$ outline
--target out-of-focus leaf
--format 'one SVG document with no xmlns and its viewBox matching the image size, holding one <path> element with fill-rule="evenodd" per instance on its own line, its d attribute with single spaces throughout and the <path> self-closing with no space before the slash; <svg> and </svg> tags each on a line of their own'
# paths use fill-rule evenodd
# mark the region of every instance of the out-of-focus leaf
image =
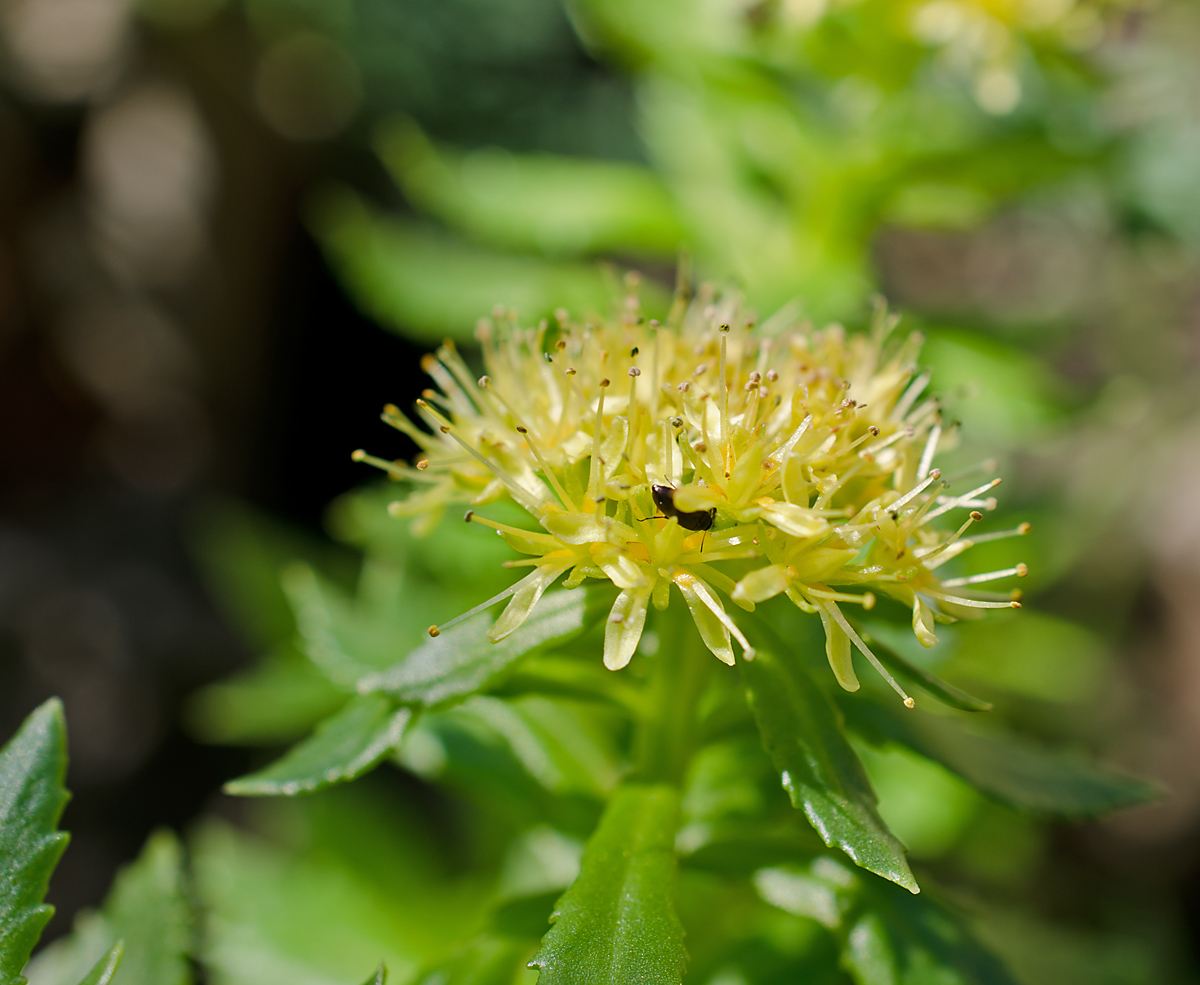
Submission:
<svg viewBox="0 0 1200 985">
<path fill-rule="evenodd" d="M 994 709 L 991 703 L 975 697 L 947 682 L 936 675 L 906 659 L 890 647 L 876 639 L 870 640 L 873 650 L 885 666 L 907 680 L 915 683 L 929 693 L 951 707 L 967 712 L 985 712 Z"/>
<path fill-rule="evenodd" d="M 188 985 L 193 980 L 189 960 L 192 950 L 193 916 L 184 880 L 182 847 L 173 833 L 163 830 L 151 835 L 138 859 L 120 871 L 100 912 L 85 912 L 76 919 L 72 934 L 56 941 L 40 952 L 28 968 L 31 985 L 73 985 L 89 967 L 93 974 L 104 973 L 105 962 L 110 962 L 109 977 L 120 959 L 118 985 Z M 111 946 L 115 938 L 123 946 L 120 951 Z"/>
<path fill-rule="evenodd" d="M 279 760 L 264 769 L 224 784 L 225 793 L 241 796 L 288 796 L 316 791 L 332 785 L 354 779 L 373 768 L 390 752 L 397 748 L 412 717 L 411 709 L 395 710 L 389 700 L 381 694 L 364 694 L 353 699 L 339 712 L 319 725 L 313 735 L 295 747 Z"/>
<path fill-rule="evenodd" d="M 425 642 L 392 668 L 365 676 L 358 682 L 361 692 L 382 691 L 403 702 L 433 706 L 464 697 L 484 687 L 525 654 L 544 646 L 562 643 L 578 634 L 594 620 L 612 596 L 601 588 L 586 587 L 577 589 L 547 592 L 521 627 L 499 643 L 493 643 L 486 637 L 492 619 L 481 613 Z"/>
<path fill-rule="evenodd" d="M 360 308 L 385 326 L 420 341 L 435 342 L 447 337 L 470 342 L 478 318 L 499 304 L 518 311 L 523 320 L 535 321 L 561 306 L 580 316 L 605 311 L 612 293 L 603 273 L 594 265 L 491 252 L 459 242 L 416 224 L 374 216 L 355 194 L 344 188 L 320 195 L 309 210 L 309 223 L 329 262 Z"/>
<path fill-rule="evenodd" d="M 185 707 L 185 720 L 191 733 L 208 743 L 238 745 L 277 745 L 301 739 L 320 721 L 335 713 L 348 699 L 290 641 L 266 656 L 260 664 L 236 676 L 208 686 L 190 696 Z"/>
<path fill-rule="evenodd" d="M 986 794 L 1019 809 L 1063 818 L 1089 818 L 1159 798 L 1160 792 L 1150 784 L 1112 772 L 1073 755 L 1046 749 L 1018 735 L 996 731 L 989 734 L 970 732 L 952 718 L 897 710 L 882 702 L 860 700 L 842 702 L 849 724 L 867 740 L 876 744 L 891 741 L 905 745 L 951 770 Z"/>
<path fill-rule="evenodd" d="M 808 866 L 783 866 L 758 870 L 752 879 L 761 898 L 788 912 L 815 920 L 834 932 L 840 944 L 843 965 L 858 985 L 1015 985 L 1014 980 L 1001 963 L 976 941 L 962 919 L 926 895 L 913 896 L 886 882 L 859 875 L 833 859 L 823 856 Z"/>
<path fill-rule="evenodd" d="M 348 981 L 358 981 L 362 969 L 383 960 L 396 980 L 408 981 L 422 964 L 435 956 L 427 949 L 447 946 L 427 920 L 414 922 L 406 904 L 453 923 L 436 884 L 406 881 L 381 891 L 330 858 L 295 857 L 226 827 L 211 823 L 193 844 L 193 861 L 199 898 L 210 915 L 203 940 L 203 960 L 213 979 L 227 985 L 344 985 Z"/>
<path fill-rule="evenodd" d="M 119 979 L 120 985 L 188 985 L 192 980 L 189 958 L 192 948 L 192 915 L 184 884 L 182 846 L 171 832 L 162 829 L 151 836 L 138 859 L 119 874 L 104 906 L 104 918 L 113 931 L 125 944 Z"/>
<path fill-rule="evenodd" d="M 741 664 L 750 704 L 766 748 L 795 807 L 802 810 L 827 845 L 841 848 L 859 865 L 914 892 L 919 890 L 907 863 L 903 848 L 878 815 L 875 797 L 862 766 L 842 731 L 837 710 L 795 661 L 784 662 L 768 651 L 761 651 L 753 661 Z"/>
<path fill-rule="evenodd" d="M 642 252 L 674 257 L 684 234 L 673 203 L 660 178 L 647 168 L 629 163 L 542 155 L 515 155 L 501 150 L 487 150 L 461 155 L 434 146 L 414 121 L 401 118 L 382 128 L 376 142 L 378 152 L 411 203 L 477 238 L 505 248 L 574 255 L 598 251 Z"/>
<path fill-rule="evenodd" d="M 535 779 L 549 790 L 561 793 L 572 792 L 599 797 L 613 788 L 619 777 L 614 750 L 607 748 L 599 731 L 563 704 L 536 697 L 507 701 L 488 696 L 474 696 L 451 712 L 456 716 L 471 716 L 501 737 L 514 756 Z"/>
<path fill-rule="evenodd" d="M 416 985 L 511 985 L 518 970 L 523 966 L 529 955 L 529 944 L 485 935 L 474 940 L 448 961 L 439 965 L 417 979 Z"/>
<path fill-rule="evenodd" d="M 55 911 L 43 902 L 51 875 L 66 846 L 68 835 L 55 829 L 69 795 L 63 785 L 66 767 L 66 732 L 62 706 L 58 699 L 50 699 L 33 712 L 0 752 L 0 985 L 20 985 L 24 980 L 21 973 L 44 927 Z"/>
<path fill-rule="evenodd" d="M 340 573 L 349 566 L 348 551 L 327 542 L 315 541 L 236 502 L 217 502 L 209 504 L 193 518 L 191 547 L 210 592 L 250 641 L 257 647 L 268 649 L 287 643 L 295 632 L 295 622 L 280 583 L 280 573 L 285 566 L 301 559 L 335 569 Z"/>
<path fill-rule="evenodd" d="M 386 979 L 387 975 L 385 966 L 381 963 L 374 975 L 365 982 L 364 985 L 386 985 Z"/>
<path fill-rule="evenodd" d="M 674 902 L 675 858 L 674 844 L 679 807 L 678 791 L 668 786 L 629 785 L 617 791 L 586 848 L 580 875 L 559 901 L 552 916 L 552 926 L 530 964 L 540 969 L 539 985 L 588 985 L 599 982 L 620 982 L 624 985 L 665 985 L 680 981 L 687 958 L 683 943 L 683 929 L 676 914 Z"/>
<path fill-rule="evenodd" d="M 109 985 L 120 963 L 124 948 L 124 941 L 118 940 L 106 954 L 102 956 L 85 978 L 81 981 L 79 985 Z"/>
</svg>

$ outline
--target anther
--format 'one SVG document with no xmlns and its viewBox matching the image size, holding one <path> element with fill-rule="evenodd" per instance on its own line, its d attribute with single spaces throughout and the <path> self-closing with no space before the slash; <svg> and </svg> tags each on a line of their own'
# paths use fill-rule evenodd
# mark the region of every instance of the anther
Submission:
<svg viewBox="0 0 1200 985">
<path fill-rule="evenodd" d="M 351 453 L 351 457 L 352 461 L 361 462 L 365 460 L 367 456 L 365 449 L 357 449 Z"/>
<path fill-rule="evenodd" d="M 438 428 L 442 434 L 449 434 L 451 431 L 451 427 L 443 425 Z"/>
<path fill-rule="evenodd" d="M 478 385 L 481 389 L 486 389 L 490 384 L 490 377 L 486 375 L 482 375 L 477 381 Z"/>
<path fill-rule="evenodd" d="M 677 416 L 669 420 L 671 425 L 676 428 L 682 428 L 684 424 L 684 421 L 681 417 Z"/>
<path fill-rule="evenodd" d="M 1015 572 L 1018 577 L 1026 577 L 1028 574 L 1028 566 L 1024 563 L 1017 563 Z"/>
<path fill-rule="evenodd" d="M 631 348 L 630 354 L 631 358 L 636 358 L 639 353 L 639 347 L 635 346 Z"/>
<path fill-rule="evenodd" d="M 464 514 L 464 522 L 470 523 L 474 517 L 474 513 L 473 509 L 467 509 Z"/>
<path fill-rule="evenodd" d="M 426 470 L 429 466 L 429 462 L 427 459 L 423 459 L 416 462 L 415 467 L 419 470 Z"/>
<path fill-rule="evenodd" d="M 437 625 L 430 625 L 427 631 L 429 636 L 433 638 L 440 636 L 440 631 Z"/>
<path fill-rule="evenodd" d="M 524 435 L 528 433 L 528 429 L 522 425 L 516 426 L 516 431 L 521 434 Z"/>
<path fill-rule="evenodd" d="M 627 371 L 627 375 L 631 378 L 636 378 L 641 375 L 640 369 L 636 367 L 632 367 Z"/>
<path fill-rule="evenodd" d="M 766 375 L 766 379 L 770 382 L 775 382 L 779 379 L 779 375 L 777 371 L 771 368 Z"/>
<path fill-rule="evenodd" d="M 598 385 L 603 388 L 608 388 L 611 384 L 609 378 L 605 378 L 600 380 Z"/>
</svg>

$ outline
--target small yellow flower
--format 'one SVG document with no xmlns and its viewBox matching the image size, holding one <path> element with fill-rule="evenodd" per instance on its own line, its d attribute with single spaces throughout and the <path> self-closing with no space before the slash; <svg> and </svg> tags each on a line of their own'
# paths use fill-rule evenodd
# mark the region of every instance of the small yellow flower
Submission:
<svg viewBox="0 0 1200 985">
<path fill-rule="evenodd" d="M 850 649 L 857 648 L 906 700 L 911 702 L 845 617 L 838 603 L 872 607 L 880 591 L 912 608 L 914 634 L 927 647 L 936 643 L 932 624 L 1018 603 L 1014 596 L 980 597 L 973 586 L 993 578 L 1025 574 L 1024 566 L 963 579 L 939 580 L 936 569 L 979 540 L 965 534 L 996 502 L 985 495 L 999 479 L 953 496 L 933 460 L 945 437 L 937 400 L 925 393 L 930 376 L 917 370 L 918 335 L 892 345 L 894 319 L 881 309 L 867 335 L 771 321 L 755 328 L 736 297 L 719 297 L 706 288 L 691 305 L 677 302 L 665 324 L 643 318 L 634 292 L 614 320 L 580 325 L 559 311 L 555 324 L 522 330 L 512 317 L 479 325 L 486 375 L 475 381 L 448 342 L 423 364 L 439 387 L 416 402 L 426 433 L 391 405 L 382 417 L 418 442 L 422 454 L 415 466 L 354 454 L 413 484 L 412 493 L 390 509 L 430 530 L 449 503 L 467 503 L 467 520 L 490 526 L 526 559 L 508 564 L 532 569 L 515 586 L 476 609 L 510 598 L 489 636 L 497 642 L 518 628 L 557 578 L 572 588 L 587 578 L 609 579 L 619 591 L 605 631 L 604 662 L 611 670 L 626 666 L 639 646 L 649 606 L 667 607 L 673 586 L 683 598 L 706 646 L 727 665 L 735 663 L 734 640 L 749 660 L 754 652 L 722 598 L 746 610 L 779 594 L 823 620 L 829 663 L 843 688 L 857 690 Z M 502 498 L 518 503 L 532 519 L 529 528 L 496 523 L 473 509 Z M 957 530 L 939 530 L 930 521 L 962 508 L 971 512 Z M 985 539 L 1026 532 L 1026 525 Z"/>
</svg>

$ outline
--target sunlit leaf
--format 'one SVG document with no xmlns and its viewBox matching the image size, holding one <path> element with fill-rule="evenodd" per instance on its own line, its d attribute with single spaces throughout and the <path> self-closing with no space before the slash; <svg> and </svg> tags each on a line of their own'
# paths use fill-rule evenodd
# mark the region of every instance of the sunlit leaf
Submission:
<svg viewBox="0 0 1200 985">
<path fill-rule="evenodd" d="M 445 336 L 471 342 L 477 319 L 499 305 L 518 310 L 523 320 L 534 321 L 561 306 L 580 316 L 607 310 L 612 291 L 600 269 L 594 265 L 491 252 L 459 242 L 417 224 L 373 215 L 361 199 L 347 189 L 339 189 L 320 196 L 310 210 L 310 225 L 335 271 L 361 309 L 387 327 L 424 342 L 440 342 Z"/>
<path fill-rule="evenodd" d="M 916 893 L 918 888 L 909 868 L 902 845 L 887 828 L 876 810 L 876 799 L 858 759 L 842 731 L 837 710 L 794 661 L 784 662 L 772 653 L 761 651 L 754 661 L 741 664 L 750 704 L 766 748 L 795 807 L 803 811 L 827 845 L 843 849 L 857 864 Z"/>
<path fill-rule="evenodd" d="M 647 252 L 673 258 L 684 235 L 672 200 L 658 175 L 643 166 L 624 162 L 546 155 L 518 155 L 498 150 L 460 154 L 435 146 L 411 119 L 395 120 L 381 130 L 375 146 L 410 202 L 475 237 L 510 249 L 573 255 L 598 251 Z"/>
<path fill-rule="evenodd" d="M 617 791 L 585 850 L 580 875 L 559 901 L 552 916 L 552 926 L 530 964 L 540 969 L 539 985 L 590 985 L 601 982 L 620 982 L 624 985 L 666 985 L 680 981 L 686 961 L 682 929 L 674 905 L 675 857 L 674 845 L 679 807 L 678 792 L 672 787 L 631 785 Z"/>
<path fill-rule="evenodd" d="M 412 717 L 411 709 L 395 710 L 390 701 L 382 694 L 364 694 L 353 699 L 339 712 L 319 725 L 313 735 L 295 747 L 279 760 L 264 769 L 227 783 L 225 793 L 242 796 L 287 796 L 314 791 L 356 778 L 374 767 L 390 752 L 397 748 Z"/>
<path fill-rule="evenodd" d="M 50 699 L 33 712 L 0 752 L 0 985 L 20 985 L 24 980 L 21 974 L 43 929 L 55 911 L 43 902 L 51 874 L 67 844 L 68 834 L 55 830 L 68 796 L 63 784 L 66 767 L 66 735 L 62 704 L 56 699 Z"/>
<path fill-rule="evenodd" d="M 611 599 L 611 594 L 592 588 L 548 592 L 523 625 L 500 643 L 491 643 L 486 636 L 492 620 L 485 614 L 473 617 L 425 642 L 392 668 L 365 676 L 358 684 L 361 691 L 384 691 L 400 701 L 431 706 L 466 696 L 484 687 L 525 654 L 545 646 L 564 642 L 584 630 Z"/>
</svg>

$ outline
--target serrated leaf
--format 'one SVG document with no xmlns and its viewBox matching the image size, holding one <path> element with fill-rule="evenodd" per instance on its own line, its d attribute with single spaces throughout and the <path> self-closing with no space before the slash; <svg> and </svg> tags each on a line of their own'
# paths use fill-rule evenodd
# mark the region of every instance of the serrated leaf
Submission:
<svg viewBox="0 0 1200 985">
<path fill-rule="evenodd" d="M 623 985 L 666 985 L 680 981 L 687 958 L 683 943 L 684 932 L 676 913 L 674 899 L 675 864 L 675 839 L 679 810 L 679 791 L 666 785 L 632 785 L 621 788 L 613 797 L 584 852 L 580 874 L 559 901 L 551 918 L 552 926 L 530 964 L 540 969 L 539 985 L 591 985 L 598 982 L 619 982 Z"/>
<path fill-rule="evenodd" d="M 997 730 L 986 734 L 969 731 L 953 718 L 896 710 L 881 702 L 863 700 L 843 703 L 850 725 L 869 742 L 893 741 L 906 746 L 949 769 L 987 795 L 1016 808 L 1055 817 L 1084 819 L 1158 799 L 1161 791 L 1146 782 L 1118 774 L 1073 755 L 1047 749 L 1023 737 Z"/>
<path fill-rule="evenodd" d="M 529 954 L 529 944 L 503 939 L 489 935 L 483 935 L 470 943 L 449 960 L 419 977 L 414 985 L 511 985 L 518 969 L 523 965 Z"/>
<path fill-rule="evenodd" d="M 375 766 L 390 752 L 397 748 L 412 717 L 411 709 L 396 710 L 383 694 L 363 694 L 353 699 L 337 713 L 321 723 L 313 734 L 274 763 L 261 770 L 225 784 L 225 793 L 240 796 L 288 796 L 316 791 L 360 776 Z"/>
<path fill-rule="evenodd" d="M 120 963 L 124 949 L 124 940 L 118 940 L 108 952 L 96 964 L 88 974 L 80 983 L 80 985 L 109 985 Z"/>
<path fill-rule="evenodd" d="M 828 846 L 841 848 L 859 865 L 915 893 L 919 890 L 906 860 L 904 848 L 881 819 L 876 808 L 876 799 L 862 766 L 842 730 L 839 713 L 826 696 L 794 661 L 784 662 L 769 651 L 760 651 L 755 660 L 741 664 L 749 702 L 765 746 L 795 807 L 801 810 Z"/>
<path fill-rule="evenodd" d="M 363 677 L 358 685 L 361 692 L 383 691 L 402 702 L 433 706 L 466 696 L 486 686 L 525 654 L 545 646 L 564 642 L 581 632 L 594 620 L 606 603 L 611 603 L 611 593 L 591 588 L 547 592 L 521 627 L 499 643 L 491 643 L 486 636 L 492 620 L 484 614 L 471 618 L 422 644 L 394 667 Z"/>
<path fill-rule="evenodd" d="M 63 785 L 66 767 L 66 729 L 61 702 L 53 697 L 32 713 L 0 752 L 0 985 L 18 985 L 25 981 L 21 974 L 44 927 L 54 913 L 53 907 L 43 903 L 51 875 L 66 846 L 68 835 L 55 829 L 69 795 Z"/>
<path fill-rule="evenodd" d="M 374 975 L 365 982 L 364 985 L 385 985 L 386 981 L 386 967 L 381 963 Z"/>
</svg>

